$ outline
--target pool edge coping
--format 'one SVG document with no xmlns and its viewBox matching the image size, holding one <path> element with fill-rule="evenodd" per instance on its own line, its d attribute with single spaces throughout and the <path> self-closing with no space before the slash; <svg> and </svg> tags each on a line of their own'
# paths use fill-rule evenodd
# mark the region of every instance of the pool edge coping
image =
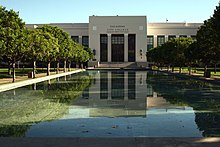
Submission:
<svg viewBox="0 0 220 147">
<path fill-rule="evenodd" d="M 75 138 L 59 138 L 55 137 L 33 138 L 23 138 L 7 137 L 3 137 L 5 138 L 0 138 L 0 141 L 1 145 L 10 147 L 12 146 L 21 147 L 25 146 L 34 147 L 38 146 L 45 147 L 66 147 L 73 146 L 88 147 L 86 146 L 93 147 L 97 147 L 95 146 L 102 147 L 100 146 L 110 147 L 114 146 L 115 147 L 127 146 L 127 147 L 148 146 L 181 146 L 186 147 L 193 146 L 197 146 L 201 147 L 205 146 L 219 146 L 220 144 L 220 138 L 218 137 L 207 137 L 203 138 L 185 137 L 187 138 L 180 137 L 182 138 L 174 137 L 146 137 L 114 138 L 83 138 L 79 137 Z"/>
</svg>

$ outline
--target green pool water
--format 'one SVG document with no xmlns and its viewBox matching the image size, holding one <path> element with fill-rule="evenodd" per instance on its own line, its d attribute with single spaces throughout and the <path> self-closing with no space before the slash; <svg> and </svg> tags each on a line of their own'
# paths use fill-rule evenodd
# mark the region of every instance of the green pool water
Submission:
<svg viewBox="0 0 220 147">
<path fill-rule="evenodd" d="M 220 136 L 220 86 L 211 84 L 201 81 L 180 78 L 162 73 L 142 71 L 127 71 L 119 70 L 105 71 L 92 70 L 89 71 L 35 84 L 5 92 L 0 93 L 0 137 L 7 137 L 11 136 L 16 137 L 195 137 Z"/>
</svg>

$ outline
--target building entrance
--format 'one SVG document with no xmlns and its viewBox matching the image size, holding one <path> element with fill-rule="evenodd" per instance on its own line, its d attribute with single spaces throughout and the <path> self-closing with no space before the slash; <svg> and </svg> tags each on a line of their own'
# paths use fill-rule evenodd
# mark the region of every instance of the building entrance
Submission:
<svg viewBox="0 0 220 147">
<path fill-rule="evenodd" d="M 111 39 L 111 51 L 112 49 L 111 54 L 112 62 L 124 62 L 124 34 L 112 34 Z"/>
</svg>

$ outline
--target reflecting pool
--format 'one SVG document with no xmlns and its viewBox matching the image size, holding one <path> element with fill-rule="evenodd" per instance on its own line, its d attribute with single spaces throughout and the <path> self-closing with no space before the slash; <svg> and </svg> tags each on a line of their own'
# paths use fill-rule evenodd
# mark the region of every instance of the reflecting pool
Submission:
<svg viewBox="0 0 220 147">
<path fill-rule="evenodd" d="M 56 79 L 0 93 L 0 136 L 29 137 L 197 137 L 220 136 L 220 86 L 213 85 L 200 81 L 185 79 L 181 79 L 174 76 L 156 72 L 115 70 L 111 71 L 103 70 L 104 71 L 93 70 Z"/>
</svg>

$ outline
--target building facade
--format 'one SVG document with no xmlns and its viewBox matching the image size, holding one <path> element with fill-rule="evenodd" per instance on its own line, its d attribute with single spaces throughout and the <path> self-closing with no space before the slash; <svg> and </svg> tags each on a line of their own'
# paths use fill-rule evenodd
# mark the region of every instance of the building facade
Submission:
<svg viewBox="0 0 220 147">
<path fill-rule="evenodd" d="M 57 26 L 67 32 L 72 39 L 77 42 L 92 49 L 95 56 L 94 62 L 101 63 L 119 63 L 132 62 L 136 63 L 141 66 L 147 66 L 147 61 L 146 54 L 149 49 L 156 47 L 164 43 L 170 39 L 174 38 L 183 37 L 190 37 L 195 39 L 198 28 L 203 24 L 199 23 L 147 23 L 147 16 L 89 16 L 89 23 L 53 23 L 48 25 Z M 42 26 L 44 24 L 27 24 L 27 27 L 34 28 L 38 26 Z"/>
</svg>

